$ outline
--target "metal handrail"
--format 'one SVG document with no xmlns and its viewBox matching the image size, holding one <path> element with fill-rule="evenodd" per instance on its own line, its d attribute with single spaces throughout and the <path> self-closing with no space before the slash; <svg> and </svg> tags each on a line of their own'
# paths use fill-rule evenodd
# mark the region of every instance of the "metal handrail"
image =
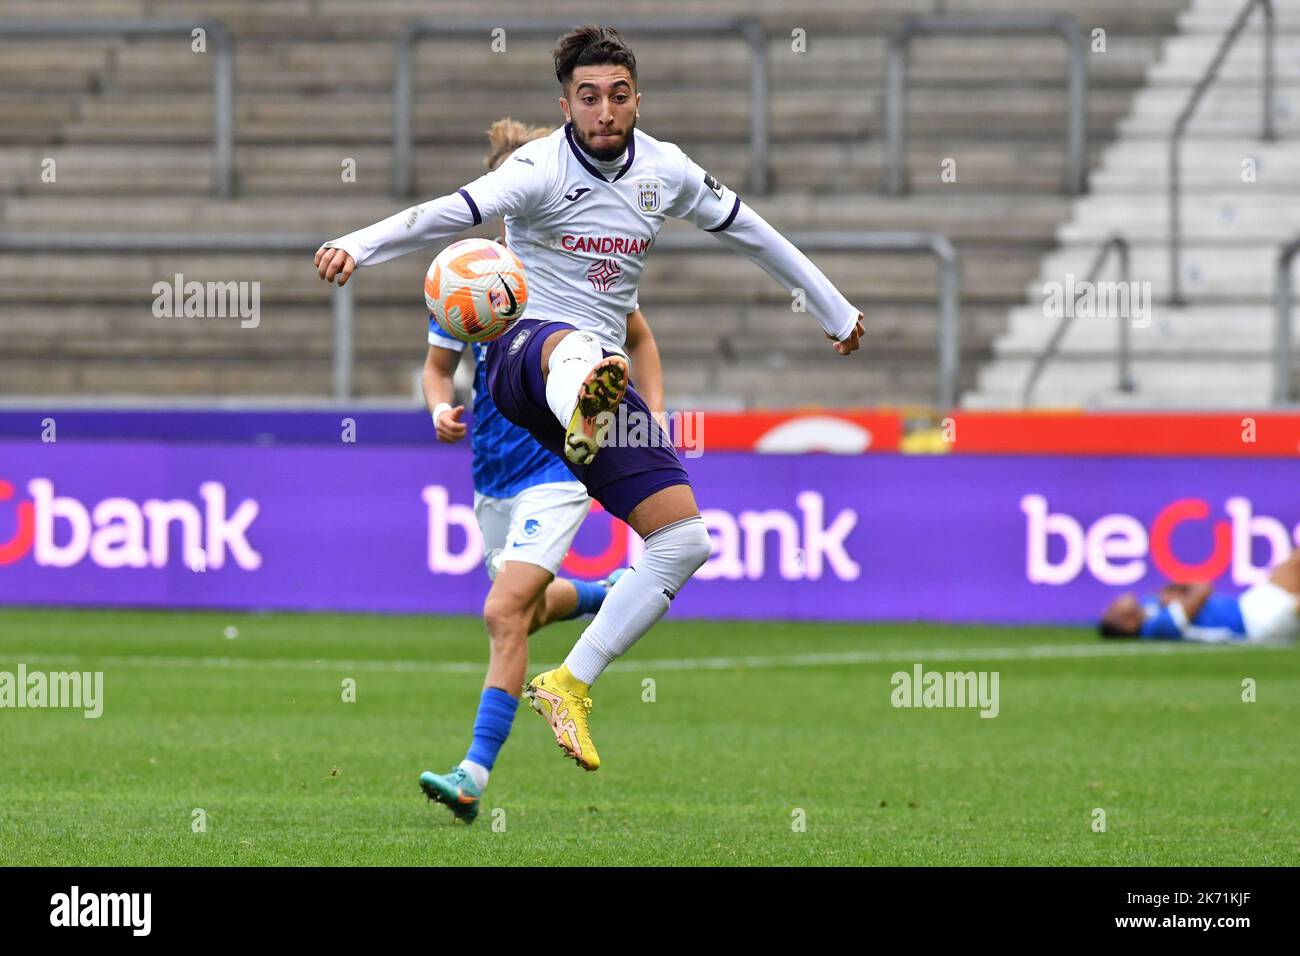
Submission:
<svg viewBox="0 0 1300 956">
<path fill-rule="evenodd" d="M 190 20 L 173 19 L 151 20 L 139 19 L 111 20 L 35 20 L 0 23 L 0 37 L 57 38 L 72 36 L 154 36 L 181 33 L 189 35 L 197 28 L 203 28 L 216 49 L 213 64 L 213 150 L 212 193 L 221 198 L 229 198 L 235 194 L 233 102 L 234 98 L 234 46 L 231 34 L 222 21 L 209 18 Z"/>
<path fill-rule="evenodd" d="M 1076 316 L 1076 309 L 1070 308 L 1065 310 L 1045 347 L 1036 360 L 1025 383 L 1022 394 L 1022 407 L 1029 408 L 1039 379 L 1049 361 L 1056 356 L 1061 342 L 1071 326 Z M 1090 284 L 1095 282 L 1111 251 L 1116 251 L 1122 281 L 1128 283 L 1130 274 L 1130 243 L 1121 235 L 1113 235 L 1106 240 L 1099 249 L 1084 281 Z M 1118 316 L 1119 335 L 1117 353 L 1117 366 L 1118 390 L 1129 393 L 1135 389 L 1130 367 L 1131 335 L 1128 316 Z"/>
<path fill-rule="evenodd" d="M 906 113 L 908 52 L 914 37 L 944 34 L 1058 34 L 1067 47 L 1068 118 L 1067 123 L 1067 165 L 1063 188 L 1069 196 L 1085 192 L 1087 177 L 1086 139 L 1087 76 L 1082 33 L 1076 18 L 1066 15 L 914 15 L 903 18 L 891 33 L 888 43 L 886 82 L 886 122 L 887 156 L 886 193 L 901 196 L 907 189 L 905 162 L 907 130 Z"/>
<path fill-rule="evenodd" d="M 1182 246 L 1180 151 L 1184 132 L 1201 100 L 1214 80 L 1227 54 L 1243 30 L 1255 6 L 1259 5 L 1263 11 L 1263 125 L 1261 139 L 1267 143 L 1276 139 L 1274 124 L 1274 76 L 1275 18 L 1272 0 L 1246 0 L 1245 4 L 1225 36 L 1218 50 L 1195 87 L 1176 121 L 1170 137 L 1169 236 L 1170 304 L 1185 305 L 1186 300 L 1182 293 L 1181 270 Z"/>
<path fill-rule="evenodd" d="M 251 253 L 292 252 L 308 257 L 325 241 L 323 237 L 301 234 L 154 233 L 104 232 L 84 234 L 62 233 L 26 233 L 22 235 L 0 235 L 0 252 L 21 252 L 40 253 L 55 252 L 117 254 L 140 253 L 231 252 Z M 331 284 L 333 292 L 333 345 L 332 396 L 336 401 L 352 398 L 354 353 L 353 344 L 355 275 L 344 287 Z"/>
<path fill-rule="evenodd" d="M 290 252 L 308 255 L 322 244 L 319 236 L 292 234 L 143 233 L 109 233 L 87 234 L 49 233 L 0 236 L 0 252 L 83 252 L 106 253 L 167 252 Z M 928 233 L 817 232 L 789 235 L 790 241 L 801 249 L 818 251 L 927 252 L 940 261 L 939 322 L 940 407 L 952 408 L 955 401 L 959 358 L 959 301 L 960 267 L 958 254 L 945 235 Z M 354 290 L 357 279 L 355 274 L 343 288 L 332 284 L 334 340 L 333 398 L 344 401 L 352 396 L 353 366 Z M 717 251 L 721 248 L 714 237 L 688 234 L 660 236 L 654 249 L 677 252 Z"/>
<path fill-rule="evenodd" d="M 415 46 L 428 37 L 450 35 L 482 35 L 496 29 L 525 33 L 561 35 L 574 27 L 572 19 L 553 18 L 532 18 L 479 19 L 454 22 L 435 19 L 418 20 L 407 24 L 398 35 L 395 59 L 392 194 L 399 197 L 410 195 L 413 189 L 412 146 L 413 65 Z M 768 152 L 770 108 L 767 33 L 759 20 L 750 17 L 728 18 L 697 18 L 625 19 L 617 25 L 624 34 L 715 36 L 742 35 L 750 47 L 750 144 L 748 190 L 763 196 L 769 192 Z"/>
<path fill-rule="evenodd" d="M 940 270 L 938 343 L 939 371 L 938 402 L 940 409 L 955 408 L 959 371 L 960 349 L 959 303 L 960 291 L 960 258 L 952 243 L 943 234 L 920 232 L 864 232 L 848 231 L 791 233 L 787 237 L 794 246 L 805 251 L 889 253 L 928 253 L 938 261 Z M 719 245 L 715 239 L 704 235 L 679 234 L 659 236 L 654 245 L 654 251 L 693 252 L 718 251 Z"/>
<path fill-rule="evenodd" d="M 1274 376 L 1273 403 L 1278 405 L 1292 402 L 1292 355 L 1291 315 L 1292 295 L 1291 268 L 1296 257 L 1300 252 L 1300 236 L 1282 247 L 1279 254 L 1275 290 L 1276 316 L 1274 334 Z"/>
</svg>

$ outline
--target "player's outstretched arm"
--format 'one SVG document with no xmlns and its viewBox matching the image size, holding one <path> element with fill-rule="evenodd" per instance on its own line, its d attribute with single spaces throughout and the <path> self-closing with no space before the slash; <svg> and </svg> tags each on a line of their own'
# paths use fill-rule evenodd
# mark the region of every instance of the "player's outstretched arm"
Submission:
<svg viewBox="0 0 1300 956">
<path fill-rule="evenodd" d="M 814 263 L 790 241 L 747 205 L 737 200 L 734 216 L 725 228 L 713 232 L 728 247 L 744 255 L 773 277 L 792 295 L 802 289 L 808 311 L 816 318 L 840 355 L 848 355 L 859 348 L 864 329 L 862 313 L 851 305 Z"/>
<path fill-rule="evenodd" d="M 427 247 L 472 227 L 502 216 L 527 214 L 554 185 L 549 167 L 544 167 L 546 141 L 539 140 L 526 145 L 499 167 L 452 193 L 402 211 L 381 221 L 326 243 L 315 253 L 319 278 L 344 284 L 355 268 L 380 263 Z"/>
<path fill-rule="evenodd" d="M 319 278 L 344 285 L 356 267 L 381 263 L 411 252 L 417 251 L 472 227 L 477 223 L 465 198 L 457 192 L 407 209 L 376 223 L 323 244 L 316 252 L 315 263 Z"/>
</svg>

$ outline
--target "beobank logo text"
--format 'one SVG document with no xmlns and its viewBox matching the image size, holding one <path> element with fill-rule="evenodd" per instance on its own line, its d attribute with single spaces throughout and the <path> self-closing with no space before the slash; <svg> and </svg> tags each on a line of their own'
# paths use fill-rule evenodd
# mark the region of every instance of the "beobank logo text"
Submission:
<svg viewBox="0 0 1300 956">
<path fill-rule="evenodd" d="M 703 509 L 701 514 L 713 542 L 712 555 L 694 576 L 699 579 L 758 580 L 773 573 L 786 580 L 816 580 L 828 575 L 844 581 L 858 580 L 862 568 L 847 552 L 846 540 L 858 521 L 857 512 L 843 508 L 828 519 L 823 495 L 813 491 L 802 491 L 794 496 L 794 509 L 745 510 L 735 514 L 721 509 Z M 459 575 L 476 571 L 485 557 L 483 540 L 472 506 L 451 502 L 447 488 L 433 484 L 423 489 L 427 521 L 427 565 L 433 573 Z M 600 554 L 582 554 L 571 548 L 562 565 L 562 571 L 583 578 L 603 577 L 638 559 L 645 545 L 624 523 L 609 520 L 609 538 Z M 451 533 L 454 528 L 463 544 L 453 545 Z M 768 566 L 774 544 L 775 567 Z M 602 510 L 593 502 L 593 514 Z"/>
<path fill-rule="evenodd" d="M 1300 524 L 1290 530 L 1276 517 L 1255 514 L 1251 500 L 1243 497 L 1228 497 L 1218 510 L 1202 498 L 1179 498 L 1157 512 L 1148 527 L 1132 515 L 1121 513 L 1104 514 L 1088 525 L 1069 514 L 1051 511 L 1046 496 L 1031 494 L 1021 497 L 1020 506 L 1026 517 L 1026 576 L 1031 583 L 1059 585 L 1070 583 L 1086 572 L 1105 585 L 1130 585 L 1143 579 L 1152 566 L 1161 576 L 1176 581 L 1211 581 L 1228 572 L 1234 585 L 1249 586 L 1267 579 L 1271 566 L 1283 560 L 1300 542 Z M 1176 553 L 1173 540 L 1176 531 L 1185 525 L 1196 525 L 1213 543 L 1199 554 Z M 1258 540 L 1265 545 L 1265 560 L 1255 565 L 1252 554 Z M 1049 558 L 1049 549 L 1059 557 Z"/>
<path fill-rule="evenodd" d="M 136 501 L 123 497 L 107 497 L 91 505 L 73 497 L 57 495 L 53 481 L 34 477 L 25 486 L 30 500 L 15 500 L 16 527 L 7 540 L 0 541 L 0 566 L 12 564 L 29 555 L 38 566 L 68 568 L 88 560 L 100 568 L 163 568 L 175 563 L 196 570 L 221 569 L 229 558 L 241 570 L 257 570 L 263 558 L 248 541 L 248 532 L 259 512 L 258 502 L 248 498 L 228 513 L 226 486 L 210 480 L 199 485 L 200 503 L 182 499 Z M 0 503 L 14 501 L 15 489 L 12 483 L 0 478 Z M 178 529 L 180 548 L 173 548 L 173 526 Z"/>
</svg>

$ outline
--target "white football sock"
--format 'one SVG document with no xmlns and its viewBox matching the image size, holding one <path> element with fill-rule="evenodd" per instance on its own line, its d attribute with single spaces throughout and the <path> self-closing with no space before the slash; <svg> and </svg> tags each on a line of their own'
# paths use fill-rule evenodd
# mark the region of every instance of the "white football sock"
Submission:
<svg viewBox="0 0 1300 956">
<path fill-rule="evenodd" d="M 490 775 L 490 771 L 481 765 L 467 759 L 460 761 L 459 767 L 465 769 L 473 780 L 481 793 L 485 790 Z"/>
<path fill-rule="evenodd" d="M 580 682 L 592 684 L 613 660 L 627 651 L 667 611 L 671 599 L 697 569 L 703 565 L 711 553 L 712 544 L 701 516 L 694 516 L 671 524 L 653 533 L 646 539 L 644 554 L 619 578 L 606 596 L 599 610 L 563 663 Z"/>
<path fill-rule="evenodd" d="M 593 367 L 603 359 L 603 351 L 596 337 L 586 332 L 577 331 L 566 335 L 552 351 L 548 365 L 549 372 L 546 384 L 547 403 L 563 427 L 567 429 L 574 413 L 580 388 Z"/>
</svg>

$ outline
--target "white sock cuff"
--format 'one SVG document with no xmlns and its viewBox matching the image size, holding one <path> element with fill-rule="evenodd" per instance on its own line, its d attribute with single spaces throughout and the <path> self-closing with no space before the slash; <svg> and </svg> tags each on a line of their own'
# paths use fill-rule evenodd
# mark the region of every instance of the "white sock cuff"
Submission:
<svg viewBox="0 0 1300 956">
<path fill-rule="evenodd" d="M 613 660 L 615 655 L 606 649 L 596 636 L 592 633 L 589 626 L 571 650 L 563 663 L 577 679 L 587 684 L 591 684 Z"/>
</svg>

